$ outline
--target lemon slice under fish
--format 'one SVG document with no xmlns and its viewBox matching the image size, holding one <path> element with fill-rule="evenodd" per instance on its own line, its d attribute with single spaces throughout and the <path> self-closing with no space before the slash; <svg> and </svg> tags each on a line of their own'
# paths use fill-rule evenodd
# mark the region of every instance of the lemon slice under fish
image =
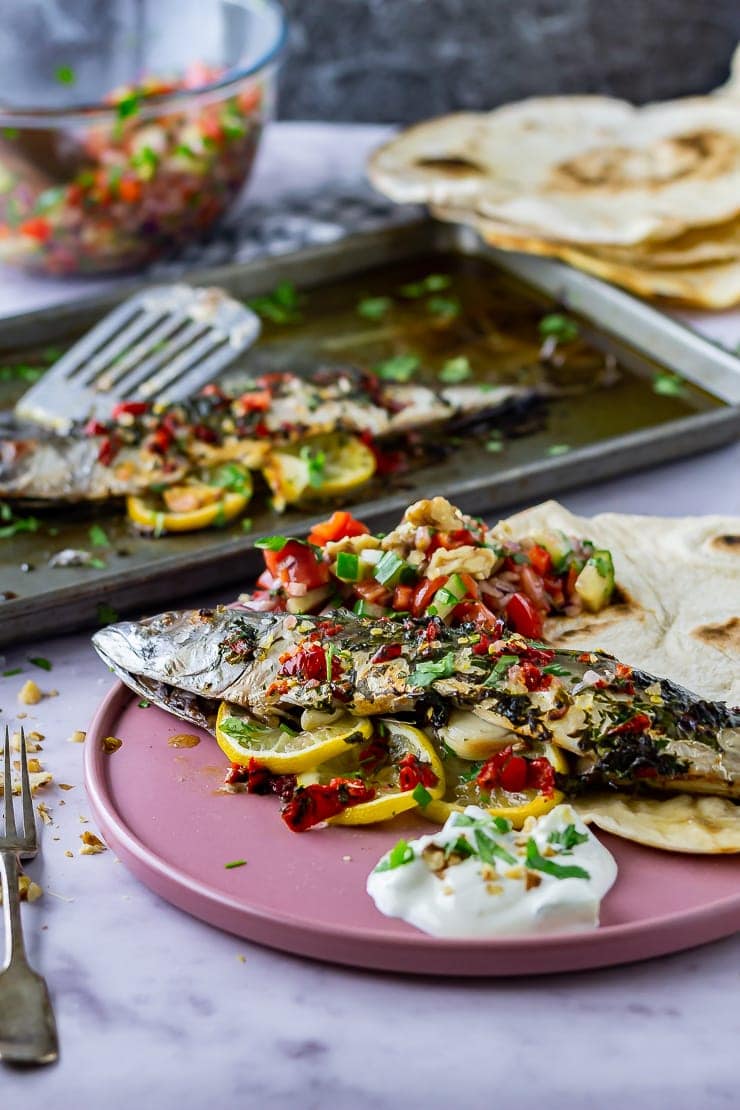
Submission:
<svg viewBox="0 0 740 1110">
<path fill-rule="evenodd" d="M 491 815 L 510 820 L 515 828 L 520 828 L 528 817 L 541 817 L 565 799 L 563 793 L 555 788 L 551 797 L 532 789 L 513 794 L 498 787 L 491 792 L 487 803 L 483 802 L 477 792 L 473 778 L 467 791 L 458 776 L 448 775 L 448 788 L 444 798 L 432 801 L 421 811 L 429 820 L 443 824 L 453 812 L 463 812 L 466 806 L 472 804 L 484 806 Z M 547 743 L 542 746 L 542 754 L 553 766 L 556 772 L 568 773 L 568 763 L 562 751 L 554 745 Z"/>
<path fill-rule="evenodd" d="M 388 761 L 375 770 L 360 763 L 361 748 L 323 763 L 313 772 L 298 777 L 298 787 L 318 782 L 328 782 L 337 777 L 351 778 L 361 772 L 367 783 L 376 788 L 376 798 L 347 808 L 340 814 L 329 819 L 328 823 L 336 825 L 363 825 L 388 820 L 405 811 L 415 808 L 419 804 L 413 788 L 405 791 L 400 789 L 398 764 L 405 755 L 412 754 L 422 763 L 428 765 L 438 781 L 435 785 L 424 788 L 433 799 L 440 798 L 445 791 L 445 778 L 443 765 L 432 743 L 420 729 L 406 723 L 387 718 L 376 719 L 375 731 L 380 724 L 388 750 Z"/>
<path fill-rule="evenodd" d="M 229 474 L 225 476 L 216 471 L 213 477 L 224 482 L 227 478 L 238 486 L 231 490 L 216 482 L 192 481 L 165 489 L 161 495 L 129 496 L 126 503 L 128 516 L 140 528 L 158 535 L 175 532 L 183 532 L 223 526 L 238 517 L 248 505 L 253 490 L 250 472 L 233 464 L 228 464 Z"/>
<path fill-rule="evenodd" d="M 328 433 L 308 438 L 300 444 L 270 451 L 262 467 L 263 474 L 272 492 L 274 506 L 278 511 L 303 499 L 336 497 L 344 494 L 367 482 L 374 474 L 376 467 L 375 455 L 358 437 L 339 433 Z"/>
<path fill-rule="evenodd" d="M 345 715 L 330 724 L 308 731 L 297 732 L 287 726 L 269 727 L 257 721 L 243 709 L 228 702 L 221 702 L 216 723 L 216 740 L 231 762 L 247 765 L 252 758 L 269 771 L 278 774 L 295 774 L 308 770 L 344 752 L 355 750 L 358 743 L 370 739 L 373 729 L 371 720 Z"/>
</svg>

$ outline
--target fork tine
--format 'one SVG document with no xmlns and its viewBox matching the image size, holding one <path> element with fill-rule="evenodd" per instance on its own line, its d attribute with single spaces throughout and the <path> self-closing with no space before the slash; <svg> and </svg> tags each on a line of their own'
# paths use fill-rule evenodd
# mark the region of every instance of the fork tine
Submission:
<svg viewBox="0 0 740 1110">
<path fill-rule="evenodd" d="M 24 826 L 24 837 L 30 847 L 32 841 L 35 848 L 36 836 L 36 829 L 29 778 L 26 741 L 24 728 L 22 726 L 20 731 L 21 743 L 21 779 L 22 807 Z"/>
<path fill-rule="evenodd" d="M 4 778 L 3 782 L 4 796 L 5 828 L 5 838 L 13 838 L 16 834 L 16 829 L 13 805 L 11 771 L 10 748 L 9 730 L 7 724 L 5 728 L 4 749 Z"/>
</svg>

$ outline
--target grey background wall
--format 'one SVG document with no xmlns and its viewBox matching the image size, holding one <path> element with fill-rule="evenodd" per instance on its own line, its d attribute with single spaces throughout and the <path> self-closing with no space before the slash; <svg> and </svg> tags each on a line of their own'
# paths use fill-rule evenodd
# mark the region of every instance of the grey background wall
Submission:
<svg viewBox="0 0 740 1110">
<path fill-rule="evenodd" d="M 529 95 L 581 91 L 609 93 L 639 102 L 706 91 L 725 80 L 732 48 L 740 38 L 740 0 L 283 0 L 292 24 L 290 49 L 282 74 L 280 113 L 282 117 L 366 121 L 410 121 L 455 109 L 480 108 Z"/>
</svg>

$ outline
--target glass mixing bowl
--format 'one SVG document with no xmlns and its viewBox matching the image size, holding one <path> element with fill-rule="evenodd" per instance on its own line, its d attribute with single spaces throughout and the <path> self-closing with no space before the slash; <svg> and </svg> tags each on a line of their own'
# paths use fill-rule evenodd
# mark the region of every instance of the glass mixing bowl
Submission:
<svg viewBox="0 0 740 1110">
<path fill-rule="evenodd" d="M 280 6 L 271 0 L 67 0 L 64 7 L 48 0 L 10 0 L 0 35 L 0 261 L 37 273 L 60 275 L 110 272 L 139 267 L 201 235 L 234 204 L 249 176 L 265 122 L 274 115 L 277 58 L 285 42 L 285 21 Z"/>
</svg>

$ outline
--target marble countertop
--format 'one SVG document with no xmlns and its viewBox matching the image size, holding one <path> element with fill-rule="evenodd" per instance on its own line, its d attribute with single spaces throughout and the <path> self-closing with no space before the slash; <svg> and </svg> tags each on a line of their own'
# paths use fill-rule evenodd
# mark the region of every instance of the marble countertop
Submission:
<svg viewBox="0 0 740 1110">
<path fill-rule="evenodd" d="M 66 740 L 75 729 L 84 729 L 112 680 L 81 634 L 8 650 L 1 669 L 23 666 L 24 675 L 2 679 L 0 724 L 17 725 L 17 691 L 27 676 L 60 693 L 29 709 L 25 722 L 46 735 L 41 757 L 56 781 L 46 792 L 53 823 L 43 828 L 43 854 L 28 869 L 46 893 L 23 910 L 31 958 L 48 979 L 56 1007 L 62 1055 L 56 1066 L 23 1072 L 5 1067 L 0 1073 L 3 1106 L 123 1110 L 139 1103 L 162 1110 L 198 1110 L 209 1103 L 243 1107 L 375 1110 L 389 1106 L 480 1108 L 501 1097 L 517 1107 L 617 1108 L 630 1104 L 659 1110 L 736 1105 L 740 936 L 677 955 L 616 969 L 550 978 L 468 982 L 399 977 L 321 965 L 257 947 L 207 926 L 168 905 L 135 880 L 111 852 L 80 857 L 81 832 L 94 828 L 82 781 L 82 746 Z M 740 446 L 565 495 L 564 502 L 577 513 L 608 510 L 671 514 L 740 511 Z M 290 175 L 301 175 L 301 184 L 335 175 L 355 177 L 379 130 L 278 125 L 268 136 L 253 192 L 266 196 Z M 70 287 L 26 282 L 0 274 L 0 300 L 5 312 L 70 295 Z M 703 324 L 726 341 L 740 341 L 740 315 L 726 314 Z M 53 672 L 36 671 L 26 659 L 30 655 L 51 659 Z"/>
</svg>

